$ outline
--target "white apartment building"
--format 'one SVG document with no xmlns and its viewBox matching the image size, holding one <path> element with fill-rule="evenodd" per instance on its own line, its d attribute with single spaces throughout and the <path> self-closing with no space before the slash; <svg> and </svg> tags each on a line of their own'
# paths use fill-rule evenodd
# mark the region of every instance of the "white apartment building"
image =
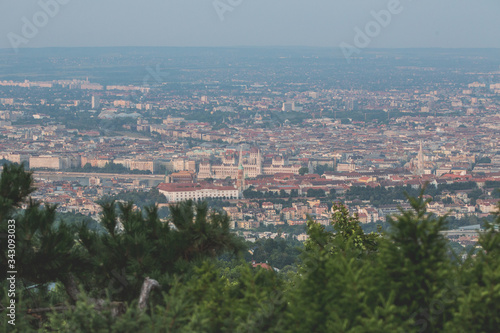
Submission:
<svg viewBox="0 0 500 333">
<path fill-rule="evenodd" d="M 163 183 L 158 186 L 159 192 L 165 195 L 169 202 L 178 202 L 188 200 L 193 200 L 198 201 L 207 198 L 232 199 L 237 199 L 239 196 L 239 192 L 237 188 L 229 186 L 215 186 L 210 184 L 190 183 Z"/>
</svg>

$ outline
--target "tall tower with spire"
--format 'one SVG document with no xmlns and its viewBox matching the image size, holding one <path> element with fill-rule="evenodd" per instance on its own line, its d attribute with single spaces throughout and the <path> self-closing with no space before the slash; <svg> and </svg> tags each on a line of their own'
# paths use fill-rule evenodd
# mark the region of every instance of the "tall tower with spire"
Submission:
<svg viewBox="0 0 500 333">
<path fill-rule="evenodd" d="M 260 149 L 258 149 L 258 154 L 256 163 L 257 167 L 257 175 L 261 175 L 262 173 L 262 159 Z"/>
<path fill-rule="evenodd" d="M 243 165 L 242 150 L 242 146 L 240 146 L 239 157 L 238 161 L 238 165 L 242 166 Z"/>
<path fill-rule="evenodd" d="M 420 147 L 418 155 L 417 168 L 417 175 L 423 175 L 424 173 L 424 161 L 423 148 L 422 141 L 420 141 Z"/>
<path fill-rule="evenodd" d="M 239 160 L 238 164 L 239 162 L 237 177 L 237 186 L 240 193 L 242 193 L 244 189 L 245 184 L 244 183 L 244 171 L 242 153 L 242 148 L 240 145 Z"/>
</svg>

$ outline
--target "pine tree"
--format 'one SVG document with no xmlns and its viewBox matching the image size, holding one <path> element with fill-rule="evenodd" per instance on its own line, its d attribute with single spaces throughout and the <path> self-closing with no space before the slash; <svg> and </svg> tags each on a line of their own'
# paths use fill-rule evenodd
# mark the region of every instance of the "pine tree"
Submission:
<svg viewBox="0 0 500 333">
<path fill-rule="evenodd" d="M 79 277 L 80 283 L 91 281 L 93 289 L 111 291 L 116 299 L 122 301 L 130 301 L 136 298 L 145 277 L 152 277 L 167 286 L 171 274 L 184 272 L 190 267 L 190 263 L 227 252 L 237 252 L 243 248 L 243 244 L 229 229 L 229 217 L 225 214 L 209 211 L 206 203 L 194 204 L 191 200 L 171 207 L 171 223 L 160 221 L 156 207 L 145 207 L 145 214 L 139 209 L 134 209 L 133 203 L 119 204 L 112 202 L 102 204 L 103 212 L 101 223 L 106 229 L 104 233 L 93 232 L 82 226 L 78 232 L 80 242 L 90 271 Z M 104 297 L 104 294 L 94 296 Z M 94 291 L 88 288 L 89 293 Z"/>
<path fill-rule="evenodd" d="M 193 264 L 207 258 L 213 258 L 225 252 L 239 252 L 244 246 L 243 242 L 229 231 L 229 217 L 225 214 L 209 211 L 206 204 L 188 201 L 172 207 L 172 218 L 170 223 L 159 219 L 157 206 L 147 207 L 143 211 L 134 208 L 133 203 L 119 204 L 112 202 L 102 204 L 103 214 L 101 222 L 105 232 L 90 231 L 83 223 L 76 228 L 70 227 L 62 221 L 58 223 L 55 218 L 56 206 L 44 205 L 27 197 L 34 191 L 32 174 L 24 170 L 24 166 L 10 165 L 4 168 L 0 181 L 0 199 L 1 231 L 6 235 L 8 219 L 14 218 L 16 222 L 16 269 L 21 280 L 20 285 L 31 289 L 19 290 L 19 294 L 34 295 L 24 301 L 25 309 L 38 309 L 52 306 L 47 290 L 48 286 L 55 283 L 66 291 L 68 305 L 75 304 L 85 293 L 96 310 L 103 311 L 107 299 L 117 315 L 124 312 L 127 304 L 138 300 L 141 290 L 147 281 L 152 286 L 160 286 L 167 292 L 173 274 L 181 274 L 190 270 Z M 8 256 L 7 246 L 2 246 L 0 253 L 3 264 L 7 262 Z M 7 269 L 2 269 L 0 275 L 5 282 Z M 1 289 L 0 300 L 5 298 L 5 289 Z M 19 210 L 24 203 L 26 209 Z M 158 278 L 159 282 L 148 277 Z M 162 299 L 160 292 L 157 299 Z"/>
<path fill-rule="evenodd" d="M 285 314 L 285 320 L 288 332 L 376 332 L 401 331 L 404 326 L 398 321 L 387 320 L 397 312 L 392 302 L 393 294 L 383 297 L 379 296 L 377 281 L 372 280 L 376 273 L 372 258 L 376 253 L 380 236 L 373 234 L 365 234 L 362 230 L 356 216 L 351 216 L 344 205 L 335 205 L 331 223 L 336 233 L 326 231 L 324 227 L 312 221 L 308 221 L 308 237 L 302 259 L 302 265 L 288 295 L 289 306 Z"/>
<path fill-rule="evenodd" d="M 414 329 L 426 330 L 434 332 L 441 330 L 445 319 L 449 316 L 450 306 L 446 304 L 448 289 L 448 285 L 454 283 L 454 272 L 451 268 L 450 261 L 447 255 L 447 241 L 441 233 L 446 227 L 446 216 L 437 217 L 427 212 L 426 206 L 430 200 L 424 200 L 422 193 L 418 198 L 408 197 L 412 209 L 403 212 L 398 216 L 389 219 L 391 227 L 387 241 L 381 242 L 379 261 L 378 278 L 385 282 L 380 290 L 386 295 L 393 291 L 395 295 L 394 303 L 400 311 L 402 317 L 414 321 Z"/>
<path fill-rule="evenodd" d="M 15 259 L 16 283 L 17 281 L 16 297 L 22 306 L 18 310 L 19 316 L 22 316 L 22 311 L 35 308 L 43 308 L 51 305 L 48 290 L 50 284 L 57 281 L 72 271 L 77 271 L 80 263 L 78 255 L 74 250 L 74 231 L 63 223 L 59 224 L 55 220 L 56 205 L 42 205 L 29 197 L 34 190 L 32 173 L 25 170 L 23 165 L 10 164 L 5 165 L 0 180 L 0 234 L 7 235 L 9 220 L 15 221 L 15 233 L 13 234 L 15 242 L 15 258 L 8 250 L 6 243 L 7 237 L 0 239 L 1 246 L 0 253 L 2 266 L 0 277 L 5 282 L 7 269 L 5 265 L 9 259 Z M 6 290 L 2 289 L 0 299 L 4 299 Z M 23 294 L 23 302 L 19 301 Z M 19 209 L 25 205 L 25 210 Z"/>
<path fill-rule="evenodd" d="M 478 243 L 483 249 L 471 254 L 464 262 L 451 260 L 447 252 L 447 241 L 441 232 L 446 226 L 446 217 L 436 217 L 426 211 L 427 201 L 422 198 L 409 198 L 412 209 L 390 219 L 390 229 L 383 235 L 363 233 L 357 216 L 351 216 L 344 205 L 335 205 L 332 219 L 333 233 L 313 221 L 307 223 L 309 236 L 297 272 L 289 270 L 288 280 L 276 273 L 232 259 L 219 260 L 221 255 L 239 253 L 244 247 L 243 242 L 229 230 L 229 217 L 225 214 L 210 211 L 206 203 L 185 202 L 171 206 L 171 218 L 167 221 L 160 220 L 156 205 L 139 209 L 132 203 L 102 203 L 101 231 L 92 231 L 83 224 L 73 227 L 55 221 L 56 206 L 44 205 L 28 197 L 34 191 L 32 175 L 21 166 L 11 165 L 5 168 L 0 179 L 0 232 L 8 232 L 8 219 L 16 220 L 16 268 L 20 276 L 16 297 L 18 314 L 15 329 L 19 332 L 51 331 L 76 332 L 315 332 L 496 332 L 500 326 L 498 314 L 500 310 L 500 212 L 493 224 L 488 224 Z M 281 241 L 262 241 L 263 252 L 285 251 L 286 245 Z M 9 254 L 2 237 L 1 262 L 6 262 Z M 8 300 L 5 287 L 0 290 L 2 305 Z M 2 329 L 12 328 L 2 323 Z M 50 292 L 48 285 L 56 285 Z"/>
<path fill-rule="evenodd" d="M 446 324 L 447 331 L 466 332 L 497 332 L 500 326 L 500 280 L 500 202 L 499 202 L 496 220 L 492 223 L 486 223 L 485 231 L 480 236 L 478 244 L 482 249 L 476 254 L 470 253 L 468 258 L 461 267 L 459 281 L 456 291 L 458 307 L 453 314 L 453 319 Z"/>
</svg>

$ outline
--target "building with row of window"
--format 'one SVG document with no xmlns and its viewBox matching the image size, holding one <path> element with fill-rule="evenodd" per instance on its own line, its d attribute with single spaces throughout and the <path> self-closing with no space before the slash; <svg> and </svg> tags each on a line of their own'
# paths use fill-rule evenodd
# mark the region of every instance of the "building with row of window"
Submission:
<svg viewBox="0 0 500 333">
<path fill-rule="evenodd" d="M 217 186 L 206 183 L 163 183 L 158 186 L 159 192 L 165 195 L 165 196 L 169 202 L 178 202 L 186 200 L 203 200 L 207 198 L 224 199 L 239 199 L 240 193 L 238 189 L 232 186 Z"/>
</svg>

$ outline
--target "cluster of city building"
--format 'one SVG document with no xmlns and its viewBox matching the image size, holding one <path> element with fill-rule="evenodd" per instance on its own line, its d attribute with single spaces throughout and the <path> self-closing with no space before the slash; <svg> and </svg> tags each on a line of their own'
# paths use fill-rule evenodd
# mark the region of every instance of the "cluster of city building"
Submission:
<svg viewBox="0 0 500 333">
<path fill-rule="evenodd" d="M 380 93 L 357 90 L 333 90 L 272 92 L 268 86 L 259 84 L 243 86 L 241 96 L 208 96 L 196 91 L 190 96 L 171 96 L 161 100 L 151 88 L 135 86 L 106 86 L 84 80 L 59 80 L 47 82 L 0 82 L 0 128 L 3 139 L 0 144 L 0 159 L 17 163 L 26 163 L 35 173 L 38 190 L 35 195 L 46 202 L 59 204 L 59 210 L 84 213 L 95 217 L 99 214 L 98 198 L 132 190 L 146 190 L 156 186 L 171 204 L 184 200 L 221 200 L 225 210 L 232 218 L 234 228 L 253 229 L 263 225 L 301 225 L 310 216 L 324 224 L 329 224 L 331 201 L 340 199 L 364 223 L 379 222 L 406 205 L 405 197 L 390 205 L 375 205 L 369 200 L 347 200 L 343 195 L 353 187 L 390 188 L 401 186 L 422 187 L 428 184 L 435 185 L 474 182 L 482 192 L 477 200 L 471 198 L 471 189 L 458 190 L 442 194 L 429 205 L 429 211 L 442 215 L 449 213 L 455 217 L 486 216 L 496 210 L 495 188 L 488 185 L 500 181 L 500 122 L 499 85 L 474 82 L 451 90 L 392 91 Z M 99 120 L 127 119 L 118 131 L 109 132 L 104 128 L 89 129 L 67 124 L 52 114 L 38 111 L 43 106 L 44 110 L 57 109 L 61 112 L 82 113 Z M 19 89 L 35 89 L 39 93 L 51 94 L 54 88 L 78 91 L 82 97 L 26 99 L 19 97 Z M 190 120 L 189 113 L 195 108 L 203 108 L 209 118 L 219 112 L 225 115 L 220 122 Z M 297 122 L 287 120 L 272 126 L 273 112 L 301 114 L 305 117 Z M 125 170 L 137 170 L 144 174 L 100 174 L 98 169 L 118 165 Z M 363 110 L 365 119 L 337 119 L 337 108 L 339 113 Z M 375 110 L 383 110 L 388 118 L 368 121 L 366 115 Z M 136 104 L 132 99 L 139 94 L 144 97 Z M 176 113 L 160 116 L 165 109 Z"/>
</svg>

